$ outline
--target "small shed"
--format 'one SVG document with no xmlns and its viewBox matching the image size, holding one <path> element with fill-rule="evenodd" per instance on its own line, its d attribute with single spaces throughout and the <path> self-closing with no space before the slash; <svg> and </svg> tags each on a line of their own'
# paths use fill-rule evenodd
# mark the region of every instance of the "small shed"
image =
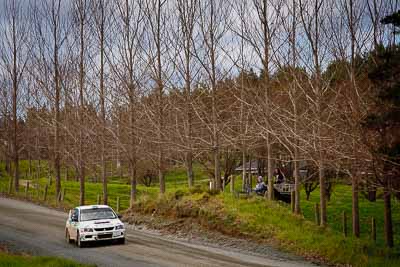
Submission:
<svg viewBox="0 0 400 267">
<path fill-rule="evenodd" d="M 242 164 L 235 168 L 235 172 L 238 173 L 239 173 L 243 172 L 243 168 L 245 169 L 247 173 L 251 172 L 251 174 L 256 175 L 260 175 L 265 176 L 268 171 L 267 165 L 267 161 L 264 159 L 254 159 L 250 161 L 247 161 L 244 165 Z M 275 164 L 273 160 L 272 169 L 274 169 L 275 168 Z"/>
</svg>

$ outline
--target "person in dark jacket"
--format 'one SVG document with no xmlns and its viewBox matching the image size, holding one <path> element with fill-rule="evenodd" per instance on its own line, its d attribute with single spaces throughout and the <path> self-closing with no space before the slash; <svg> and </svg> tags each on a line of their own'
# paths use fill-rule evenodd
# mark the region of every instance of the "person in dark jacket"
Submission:
<svg viewBox="0 0 400 267">
<path fill-rule="evenodd" d="M 276 168 L 275 171 L 274 176 L 275 174 L 276 179 L 276 183 L 279 184 L 284 183 L 284 176 L 282 172 L 279 168 Z"/>
</svg>

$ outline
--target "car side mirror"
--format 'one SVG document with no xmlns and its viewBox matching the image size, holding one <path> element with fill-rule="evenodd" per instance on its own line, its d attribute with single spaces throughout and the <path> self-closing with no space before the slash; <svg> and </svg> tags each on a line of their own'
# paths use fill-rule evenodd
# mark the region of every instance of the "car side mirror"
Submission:
<svg viewBox="0 0 400 267">
<path fill-rule="evenodd" d="M 117 215 L 118 219 L 121 219 L 123 216 L 120 214 Z"/>
<path fill-rule="evenodd" d="M 73 215 L 71 218 L 71 221 L 74 222 L 78 222 L 78 217 Z"/>
</svg>

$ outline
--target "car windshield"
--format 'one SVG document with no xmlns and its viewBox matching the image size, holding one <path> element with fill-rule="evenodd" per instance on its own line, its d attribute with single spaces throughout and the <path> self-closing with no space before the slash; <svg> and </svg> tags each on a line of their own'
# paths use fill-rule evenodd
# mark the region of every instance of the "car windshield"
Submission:
<svg viewBox="0 0 400 267">
<path fill-rule="evenodd" d="M 115 213 L 109 208 L 95 208 L 91 209 L 85 209 L 81 210 L 81 221 L 97 220 L 106 219 L 115 219 L 116 217 Z"/>
</svg>

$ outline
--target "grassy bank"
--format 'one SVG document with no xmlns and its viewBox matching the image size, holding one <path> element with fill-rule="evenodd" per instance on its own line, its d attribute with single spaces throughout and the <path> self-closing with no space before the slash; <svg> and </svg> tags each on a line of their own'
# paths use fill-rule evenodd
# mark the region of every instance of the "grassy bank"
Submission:
<svg viewBox="0 0 400 267">
<path fill-rule="evenodd" d="M 207 192 L 192 193 L 180 191 L 167 194 L 163 197 L 154 199 L 146 198 L 138 202 L 133 212 L 148 214 L 154 213 L 159 216 L 173 219 L 177 218 L 190 223 L 196 222 L 206 228 L 235 236 L 240 236 L 252 239 L 258 242 L 266 242 L 275 244 L 282 249 L 306 256 L 310 258 L 317 258 L 326 260 L 331 263 L 351 264 L 355 266 L 400 266 L 400 259 L 396 255 L 395 251 L 385 251 L 366 239 L 357 239 L 344 236 L 330 227 L 322 228 L 318 226 L 301 216 L 296 216 L 290 213 L 287 207 L 275 202 L 270 202 L 260 197 L 241 199 L 234 198 L 228 193 L 213 195 Z"/>
</svg>

